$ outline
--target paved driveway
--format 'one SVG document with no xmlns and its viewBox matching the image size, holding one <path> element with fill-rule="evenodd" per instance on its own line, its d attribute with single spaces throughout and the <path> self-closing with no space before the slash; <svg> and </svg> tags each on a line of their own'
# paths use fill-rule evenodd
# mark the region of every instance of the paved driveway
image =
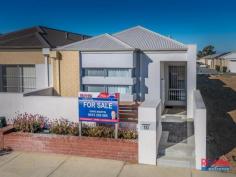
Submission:
<svg viewBox="0 0 236 177">
<path fill-rule="evenodd" d="M 53 154 L 31 153 L 16 152 L 12 152 L 8 154 L 0 155 L 0 177 L 232 177 L 236 175 L 232 174 L 224 173 L 204 172 L 180 168 L 172 168 L 160 167 L 145 165 L 127 164 L 121 161 L 107 160 L 74 156 L 59 155 Z"/>
</svg>

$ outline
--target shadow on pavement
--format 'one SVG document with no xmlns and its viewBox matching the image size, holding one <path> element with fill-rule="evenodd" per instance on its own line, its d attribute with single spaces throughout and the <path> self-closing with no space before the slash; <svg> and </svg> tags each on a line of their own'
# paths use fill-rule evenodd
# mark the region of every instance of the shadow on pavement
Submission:
<svg viewBox="0 0 236 177">
<path fill-rule="evenodd" d="M 7 149 L 8 150 L 3 149 L 5 150 L 0 150 L 0 156 L 2 156 L 10 154 L 12 151 L 13 150 Z"/>
</svg>

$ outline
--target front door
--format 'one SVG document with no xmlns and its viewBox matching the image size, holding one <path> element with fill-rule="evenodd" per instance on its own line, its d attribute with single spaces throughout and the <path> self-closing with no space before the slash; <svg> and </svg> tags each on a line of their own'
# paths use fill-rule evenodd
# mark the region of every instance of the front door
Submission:
<svg viewBox="0 0 236 177">
<path fill-rule="evenodd" d="M 166 73 L 167 81 L 166 85 L 167 91 L 166 96 L 166 100 L 165 104 L 170 106 L 181 106 L 186 105 L 186 68 L 185 64 L 168 64 L 166 68 Z"/>
</svg>

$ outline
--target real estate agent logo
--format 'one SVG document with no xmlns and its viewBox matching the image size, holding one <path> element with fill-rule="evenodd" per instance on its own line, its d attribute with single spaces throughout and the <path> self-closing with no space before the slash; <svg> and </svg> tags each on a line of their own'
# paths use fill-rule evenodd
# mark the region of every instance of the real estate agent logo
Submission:
<svg viewBox="0 0 236 177">
<path fill-rule="evenodd" d="M 229 171 L 230 169 L 230 164 L 228 160 L 221 159 L 215 160 L 206 159 L 202 159 L 201 162 L 201 170 L 206 171 Z"/>
</svg>

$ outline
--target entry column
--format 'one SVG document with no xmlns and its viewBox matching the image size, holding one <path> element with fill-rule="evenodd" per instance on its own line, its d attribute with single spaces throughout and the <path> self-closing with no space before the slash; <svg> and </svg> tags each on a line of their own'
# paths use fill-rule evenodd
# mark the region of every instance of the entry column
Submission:
<svg viewBox="0 0 236 177">
<path fill-rule="evenodd" d="M 157 161 L 158 149 L 162 131 L 161 120 L 161 115 L 160 100 L 148 100 L 141 104 L 141 105 L 138 109 L 138 128 L 139 132 L 138 139 L 138 157 L 139 163 L 144 164 L 156 165 Z"/>
</svg>

